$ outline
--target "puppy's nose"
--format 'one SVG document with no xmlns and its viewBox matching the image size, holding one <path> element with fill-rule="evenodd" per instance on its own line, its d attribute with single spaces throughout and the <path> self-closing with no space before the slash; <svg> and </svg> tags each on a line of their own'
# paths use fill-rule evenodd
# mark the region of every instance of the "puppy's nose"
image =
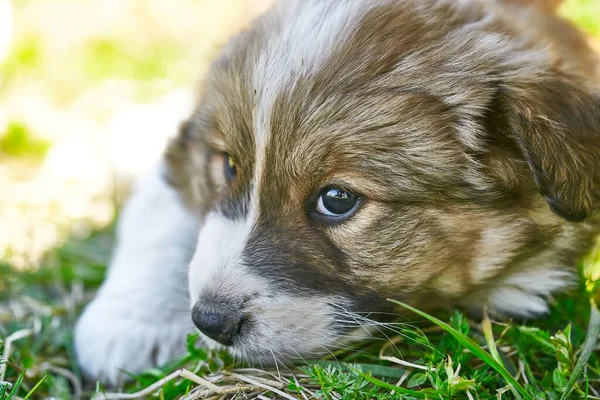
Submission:
<svg viewBox="0 0 600 400">
<path fill-rule="evenodd" d="M 210 338 L 224 345 L 229 346 L 233 345 L 232 337 L 239 332 L 243 316 L 238 312 L 225 308 L 207 307 L 197 302 L 192 309 L 192 320 L 195 326 L 204 334 Z"/>
</svg>

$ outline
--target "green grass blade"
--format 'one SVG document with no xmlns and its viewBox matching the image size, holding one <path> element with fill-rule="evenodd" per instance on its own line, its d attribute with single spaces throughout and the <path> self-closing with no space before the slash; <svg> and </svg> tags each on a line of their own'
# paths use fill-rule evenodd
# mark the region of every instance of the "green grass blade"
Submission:
<svg viewBox="0 0 600 400">
<path fill-rule="evenodd" d="M 490 355 L 499 363 L 503 362 L 502 361 L 496 346 L 495 340 L 493 334 L 492 325 L 487 313 L 487 310 L 484 311 L 482 322 L 482 328 L 486 342 L 488 346 Z"/>
<path fill-rule="evenodd" d="M 494 338 L 492 325 L 487 312 L 487 308 L 484 309 L 483 318 L 481 324 L 485 339 L 489 349 L 489 353 L 498 364 L 503 365 L 503 361 L 497 348 L 495 338 Z M 511 391 L 517 400 L 520 397 L 519 394 L 513 386 L 511 386 Z"/>
<path fill-rule="evenodd" d="M 18 377 L 16 381 L 13 386 L 12 390 L 4 400 L 8 400 L 12 398 L 17 392 L 24 378 L 26 372 L 25 368 Z"/>
<path fill-rule="evenodd" d="M 378 364 L 358 363 L 352 363 L 352 365 L 359 367 L 363 371 L 370 372 L 374 376 L 378 376 L 382 377 L 399 379 L 406 373 L 406 369 L 402 368 L 392 367 L 387 366 Z M 332 361 L 313 360 L 309 360 L 308 363 L 323 366 L 338 366 L 347 370 L 349 370 L 349 363 Z"/>
<path fill-rule="evenodd" d="M 371 376 L 359 370 L 349 367 L 349 369 L 366 380 L 375 385 L 385 389 L 392 390 L 396 393 L 423 399 L 429 399 L 435 396 L 440 394 L 439 392 L 434 390 L 420 391 L 416 391 L 400 387 L 378 379 Z"/>
<path fill-rule="evenodd" d="M 561 397 L 561 400 L 567 399 L 583 370 L 596 346 L 600 332 L 600 313 L 594 301 L 590 301 L 591 306 L 590 319 L 586 336 L 581 348 L 580 354 L 577 361 L 570 378 Z"/>
<path fill-rule="evenodd" d="M 453 336 L 458 341 L 467 349 L 499 373 L 509 384 L 513 386 L 520 395 L 529 400 L 533 400 L 530 394 L 522 386 L 506 369 L 502 364 L 498 362 L 487 352 L 471 339 L 458 331 L 446 323 L 409 305 L 389 298 L 388 300 L 409 310 L 437 325 Z"/>
<path fill-rule="evenodd" d="M 48 376 L 49 375 L 45 375 L 40 381 L 36 383 L 36 384 L 27 394 L 23 399 L 24 400 L 26 400 L 30 398 L 33 393 L 34 395 L 34 393 L 41 384 L 45 381 Z"/>
</svg>

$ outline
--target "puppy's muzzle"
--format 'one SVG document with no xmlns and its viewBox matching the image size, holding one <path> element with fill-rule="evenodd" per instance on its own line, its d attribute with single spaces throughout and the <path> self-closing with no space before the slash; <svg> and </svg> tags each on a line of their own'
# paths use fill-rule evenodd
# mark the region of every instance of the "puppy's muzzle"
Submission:
<svg viewBox="0 0 600 400">
<path fill-rule="evenodd" d="M 233 345 L 233 336 L 237 334 L 240 330 L 243 318 L 242 314 L 231 307 L 224 304 L 213 305 L 196 302 L 192 309 L 192 320 L 195 326 L 204 334 L 208 337 L 224 345 L 229 346 Z"/>
</svg>

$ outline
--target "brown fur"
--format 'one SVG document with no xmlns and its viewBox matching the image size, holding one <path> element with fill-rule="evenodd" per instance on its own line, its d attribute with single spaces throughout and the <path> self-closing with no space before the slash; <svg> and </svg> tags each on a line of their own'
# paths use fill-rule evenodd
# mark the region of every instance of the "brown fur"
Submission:
<svg viewBox="0 0 600 400">
<path fill-rule="evenodd" d="M 234 40 L 213 65 L 197 110 L 167 152 L 171 182 L 179 189 L 187 206 L 201 216 L 216 208 L 232 218 L 241 218 L 249 204 L 252 190 L 258 190 L 258 217 L 242 257 L 257 275 L 269 277 L 287 290 L 290 281 L 305 290 L 349 295 L 377 312 L 387 307 L 386 297 L 405 299 L 423 308 L 453 304 L 477 307 L 485 302 L 507 314 L 527 315 L 536 310 L 507 309 L 491 300 L 502 287 L 542 297 L 570 282 L 558 283 L 547 291 L 535 288 L 534 278 L 515 279 L 518 274 L 539 271 L 543 275 L 569 270 L 589 248 L 600 225 L 593 215 L 598 206 L 600 174 L 600 96 L 595 83 L 596 61 L 580 32 L 551 13 L 554 5 L 543 11 L 518 5 L 471 1 L 405 1 L 386 1 L 368 11 L 353 30 L 319 66 L 304 65 L 301 59 L 295 69 L 279 72 L 291 77 L 287 86 L 277 87 L 263 157 L 257 160 L 256 111 L 270 87 L 252 87 L 260 55 L 269 54 L 271 41 L 284 27 L 278 10 L 265 15 Z M 320 189 L 335 182 L 364 198 L 359 212 L 341 225 L 327 226 L 312 220 L 307 210 Z M 228 188 L 213 161 L 224 152 L 231 153 L 239 167 L 238 180 Z"/>
</svg>

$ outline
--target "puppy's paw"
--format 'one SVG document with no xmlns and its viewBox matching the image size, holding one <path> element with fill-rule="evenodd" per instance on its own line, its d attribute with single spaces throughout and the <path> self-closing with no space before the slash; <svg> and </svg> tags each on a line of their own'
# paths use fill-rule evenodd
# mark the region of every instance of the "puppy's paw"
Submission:
<svg viewBox="0 0 600 400">
<path fill-rule="evenodd" d="M 187 334 L 194 332 L 189 315 L 185 310 L 173 310 L 169 313 L 156 311 L 149 305 L 139 305 L 146 308 L 140 310 L 120 309 L 113 304 L 96 300 L 89 305 L 76 325 L 74 342 L 76 355 L 80 366 L 87 377 L 112 385 L 120 384 L 128 379 L 128 373 L 136 374 L 147 368 L 160 365 L 185 352 Z"/>
</svg>

